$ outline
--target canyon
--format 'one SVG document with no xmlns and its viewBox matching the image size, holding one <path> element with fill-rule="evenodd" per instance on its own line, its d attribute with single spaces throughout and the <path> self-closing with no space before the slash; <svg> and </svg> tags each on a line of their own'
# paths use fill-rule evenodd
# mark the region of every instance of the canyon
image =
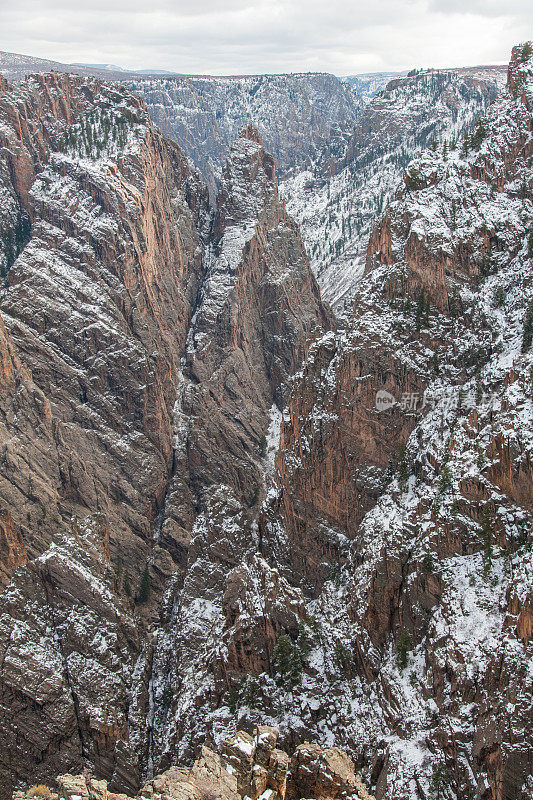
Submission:
<svg viewBox="0 0 533 800">
<path fill-rule="evenodd" d="M 28 74 L 22 61 L 0 81 L 0 587 L 0 796 L 23 800 L 41 783 L 59 798 L 154 797 L 295 800 L 310 798 L 532 800 L 531 726 L 533 407 L 533 66 L 527 45 L 514 47 L 504 87 L 497 67 L 400 75 L 370 98 L 329 76 L 300 75 L 218 79 L 59 71 Z M 271 126 L 273 97 L 288 98 Z M 178 109 L 196 107 L 194 120 Z"/>
</svg>

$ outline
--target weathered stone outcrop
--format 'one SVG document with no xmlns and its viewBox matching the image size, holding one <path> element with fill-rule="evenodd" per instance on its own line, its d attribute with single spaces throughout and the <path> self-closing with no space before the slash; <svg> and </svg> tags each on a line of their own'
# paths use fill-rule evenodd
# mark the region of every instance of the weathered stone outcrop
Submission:
<svg viewBox="0 0 533 800">
<path fill-rule="evenodd" d="M 327 632 L 315 634 L 310 656 L 299 650 L 305 676 L 299 691 L 299 718 L 308 720 L 316 708 L 318 731 L 325 728 L 319 712 L 327 707 L 358 766 L 362 767 L 377 798 L 429 797 L 446 790 L 468 799 L 529 797 L 532 704 L 527 673 L 531 647 L 531 472 L 531 284 L 531 115 L 528 98 L 532 81 L 531 64 L 521 47 L 511 63 L 511 95 L 495 105 L 459 151 L 442 147 L 416 160 L 407 170 L 407 187 L 399 191 L 370 240 L 367 271 L 356 294 L 352 318 L 341 335 L 327 335 L 313 344 L 290 399 L 289 417 L 282 424 L 282 446 L 276 460 L 278 495 L 270 498 L 261 521 L 261 547 L 314 597 L 309 606 L 319 613 Z"/>
<path fill-rule="evenodd" d="M 206 193 L 176 145 L 167 141 L 155 130 L 139 100 L 98 82 L 61 75 L 31 77 L 21 88 L 1 97 L 2 151 L 13 180 L 8 188 L 19 207 L 13 222 L 25 214 L 32 237 L 17 244 L 22 250 L 9 269 L 9 289 L 3 296 L 2 311 L 10 338 L 48 404 L 48 489 L 32 494 L 37 465 L 27 464 L 25 475 L 3 470 L 4 497 L 20 525 L 39 503 L 44 517 L 55 515 L 59 503 L 66 511 L 103 510 L 112 524 L 112 550 L 134 576 L 146 558 L 154 522 L 163 499 L 172 463 L 173 411 L 177 374 L 202 272 L 202 226 L 206 211 Z M 6 447 L 13 441 L 13 430 L 8 432 Z"/>
<path fill-rule="evenodd" d="M 157 800 L 165 796 L 169 800 L 204 800 L 209 797 L 231 800 L 247 797 L 256 800 L 260 797 L 282 800 L 286 797 L 295 800 L 306 797 L 321 798 L 358 798 L 362 800 L 373 800 L 358 776 L 354 775 L 354 766 L 346 754 L 337 748 L 325 750 L 317 746 L 302 745 L 290 759 L 287 753 L 276 748 L 278 729 L 259 725 L 251 736 L 241 730 L 223 743 L 220 754 L 204 746 L 192 768 L 173 767 L 144 784 L 137 797 Z M 99 781 L 88 775 L 65 775 L 57 776 L 55 793 L 43 786 L 39 796 L 51 800 L 126 800 L 126 794 L 118 795 L 109 790 L 106 781 Z M 13 793 L 13 800 L 30 800 L 34 795 L 31 791 Z"/>
<path fill-rule="evenodd" d="M 179 150 L 156 131 L 138 99 L 100 83 L 56 75 L 33 78 L 14 90 L 6 87 L 0 102 L 2 122 L 0 170 L 7 202 L 2 206 L 2 263 L 8 282 L 2 298 L 0 402 L 2 533 L 2 584 L 12 580 L 2 598 L 2 665 L 0 677 L 0 714 L 5 737 L 0 773 L 3 792 L 34 774 L 44 778 L 65 768 L 78 768 L 87 760 L 101 776 L 129 773 L 132 789 L 139 784 L 137 757 L 128 748 L 128 699 L 140 643 L 134 622 L 122 618 L 121 606 L 130 607 L 126 592 L 137 591 L 172 466 L 175 384 L 202 272 L 203 231 L 207 217 L 207 194 Z M 116 572 L 90 559 L 86 567 L 79 547 L 64 555 L 62 542 L 74 539 L 72 514 L 82 519 L 96 512 L 102 528 L 111 532 L 104 557 L 111 551 Z"/>
<path fill-rule="evenodd" d="M 214 483 L 230 484 L 238 497 L 253 505 L 261 492 L 262 472 L 260 440 L 268 428 L 270 409 L 275 402 L 280 408 L 286 396 L 289 377 L 296 371 L 304 358 L 308 339 L 331 325 L 331 318 L 322 304 L 297 227 L 287 215 L 278 194 L 273 159 L 265 151 L 257 131 L 249 125 L 234 145 L 223 173 L 214 224 L 214 238 L 208 271 L 188 348 L 184 373 L 191 382 L 183 395 L 182 411 L 191 420 L 187 440 L 187 470 L 196 489 Z"/>
<path fill-rule="evenodd" d="M 27 558 L 26 550 L 21 533 L 16 527 L 10 513 L 6 508 L 0 511 L 0 586 L 5 586 L 9 581 L 14 571 L 26 562 Z"/>
<path fill-rule="evenodd" d="M 214 198 L 228 150 L 245 124 L 253 123 L 259 130 L 268 150 L 274 156 L 282 176 L 298 170 L 326 146 L 330 152 L 335 151 L 335 143 L 351 132 L 361 107 L 360 98 L 342 81 L 332 75 L 307 73 L 303 74 L 222 77 L 218 78 L 197 76 L 179 77 L 137 76 L 130 78 L 129 86 L 143 97 L 156 123 L 167 136 L 183 144 L 184 150 L 200 170 Z"/>
<path fill-rule="evenodd" d="M 346 542 L 355 537 L 359 523 L 382 492 L 388 467 L 397 461 L 400 444 L 406 441 L 417 420 L 416 408 L 406 415 L 400 401 L 403 396 L 421 402 L 425 385 L 423 371 L 406 364 L 397 346 L 382 342 L 377 334 L 368 336 L 362 331 L 364 323 L 338 341 L 331 334 L 316 342 L 311 348 L 301 376 L 297 381 L 289 403 L 289 415 L 282 426 L 281 444 L 277 459 L 278 484 L 281 490 L 277 503 L 283 516 L 291 550 L 291 572 L 300 576 L 307 590 L 316 593 L 335 565 L 347 556 Z M 264 552 L 274 546 L 269 537 L 270 526 L 265 519 Z M 383 393 L 388 408 L 379 407 L 379 392 Z"/>
<path fill-rule="evenodd" d="M 109 562 L 109 532 L 103 518 L 97 516 L 84 522 L 83 527 L 72 521 L 69 533 L 57 534 L 54 541 L 42 555 L 18 569 L 0 600 L 0 656 L 2 666 L 0 688 L 3 740 L 0 757 L 0 791 L 6 796 L 19 784 L 49 782 L 62 769 L 79 770 L 86 763 L 93 763 L 96 774 L 112 775 L 116 764 L 115 746 L 120 741 L 128 741 L 128 710 L 131 676 L 140 645 L 140 635 L 128 604 L 116 591 L 116 576 Z M 129 773 L 135 770 L 135 757 L 130 754 Z"/>
</svg>

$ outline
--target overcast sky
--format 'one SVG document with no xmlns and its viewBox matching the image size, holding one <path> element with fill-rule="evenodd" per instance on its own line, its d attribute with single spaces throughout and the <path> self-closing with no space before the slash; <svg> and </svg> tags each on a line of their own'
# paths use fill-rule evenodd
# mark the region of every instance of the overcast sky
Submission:
<svg viewBox="0 0 533 800">
<path fill-rule="evenodd" d="M 341 75 L 370 71 L 395 70 L 416 67 L 442 67 L 507 62 L 512 44 L 533 38 L 533 0 L 339 0 L 98 0 L 82 0 L 79 8 L 74 0 L 0 0 L 0 49 L 68 62 L 113 63 L 129 68 L 163 68 L 189 73 L 229 74 L 263 72 L 326 71 Z"/>
</svg>

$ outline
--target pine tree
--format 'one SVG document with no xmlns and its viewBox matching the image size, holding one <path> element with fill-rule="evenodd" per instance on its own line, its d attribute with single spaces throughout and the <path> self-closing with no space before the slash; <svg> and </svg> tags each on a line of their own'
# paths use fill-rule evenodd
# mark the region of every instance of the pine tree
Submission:
<svg viewBox="0 0 533 800">
<path fill-rule="evenodd" d="M 415 317 L 416 323 L 416 330 L 420 331 L 422 323 L 422 319 L 425 309 L 425 299 L 424 290 L 422 289 L 418 298 L 417 302 L 416 319 Z"/>
<path fill-rule="evenodd" d="M 487 134 L 486 128 L 483 120 L 478 120 L 475 127 L 474 131 L 470 139 L 471 145 L 475 150 L 479 150 L 483 141 Z"/>
<path fill-rule="evenodd" d="M 434 800 L 443 800 L 445 796 L 444 793 L 449 784 L 449 779 L 448 772 L 444 763 L 445 762 L 440 762 L 434 766 L 430 784 L 430 797 Z"/>
<path fill-rule="evenodd" d="M 238 704 L 239 696 L 239 692 L 238 688 L 234 685 L 232 685 L 229 695 L 228 704 L 229 709 L 231 714 L 235 714 Z"/>
<path fill-rule="evenodd" d="M 481 380 L 481 379 L 478 374 L 476 377 L 475 386 L 476 393 L 475 395 L 476 401 L 477 406 L 481 403 L 483 396 L 483 390 Z"/>
<path fill-rule="evenodd" d="M 455 287 L 452 293 L 448 299 L 448 311 L 449 315 L 452 319 L 456 319 L 458 315 L 458 296 L 457 291 Z"/>
<path fill-rule="evenodd" d="M 533 300 L 529 304 L 525 314 L 523 331 L 522 344 L 521 350 L 523 354 L 529 351 L 533 341 Z"/>
<path fill-rule="evenodd" d="M 426 300 L 424 312 L 424 323 L 425 327 L 429 327 L 430 302 L 429 297 L 427 297 Z"/>
<path fill-rule="evenodd" d="M 521 63 L 525 63 L 529 61 L 533 55 L 533 43 L 530 41 L 528 41 L 523 44 L 521 53 L 520 58 Z"/>
<path fill-rule="evenodd" d="M 402 629 L 396 645 L 396 658 L 398 667 L 401 671 L 407 666 L 408 660 L 408 654 L 412 649 L 412 640 L 410 634 L 406 629 Z"/>
<path fill-rule="evenodd" d="M 302 663 L 300 655 L 297 648 L 288 634 L 283 634 L 279 636 L 273 651 L 273 664 L 276 672 L 279 677 L 277 682 L 281 685 L 287 681 L 294 685 L 299 682 L 302 670 Z"/>
<path fill-rule="evenodd" d="M 409 171 L 406 172 L 405 177 L 405 181 L 408 188 L 413 191 L 416 191 L 421 188 L 422 182 L 420 174 L 415 167 L 411 167 Z"/>
<path fill-rule="evenodd" d="M 493 522 L 490 508 L 487 504 L 483 509 L 482 518 L 482 530 L 483 552 L 483 572 L 485 579 L 489 575 L 492 563 L 493 533 Z"/>
<path fill-rule="evenodd" d="M 399 448 L 398 469 L 398 482 L 401 493 L 406 491 L 409 476 L 409 468 L 406 451 L 406 447 L 404 443 L 402 443 Z"/>
<path fill-rule="evenodd" d="M 140 605 L 147 602 L 150 596 L 151 592 L 151 581 L 149 573 L 148 566 L 146 566 L 142 576 L 137 600 Z"/>
<path fill-rule="evenodd" d="M 449 467 L 445 466 L 440 476 L 439 483 L 439 494 L 445 494 L 452 485 L 452 475 Z"/>
<path fill-rule="evenodd" d="M 503 307 L 505 300 L 505 291 L 502 286 L 498 286 L 495 293 L 494 298 L 494 303 L 496 307 Z"/>
<path fill-rule="evenodd" d="M 450 226 L 452 230 L 456 230 L 457 226 L 457 204 L 455 200 L 455 199 L 452 200 L 451 211 L 451 224 Z"/>
</svg>

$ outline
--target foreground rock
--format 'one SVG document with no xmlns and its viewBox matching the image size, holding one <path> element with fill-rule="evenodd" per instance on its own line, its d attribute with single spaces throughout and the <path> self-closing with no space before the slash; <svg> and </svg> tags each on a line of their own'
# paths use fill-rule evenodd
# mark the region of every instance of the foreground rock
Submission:
<svg viewBox="0 0 533 800">
<path fill-rule="evenodd" d="M 373 800 L 354 770 L 354 766 L 346 754 L 337 748 L 326 750 L 315 745 L 303 744 L 291 756 L 276 747 L 278 734 L 275 728 L 262 726 L 255 729 L 253 735 L 240 731 L 224 742 L 220 754 L 204 746 L 199 757 L 190 769 L 173 767 L 144 784 L 137 797 L 153 800 L 164 798 L 171 800 L 205 800 L 209 798 L 223 800 L 240 800 L 244 798 L 270 800 L 299 800 L 303 798 L 317 798 Z M 106 781 L 99 781 L 87 775 L 62 775 L 57 778 L 55 791 L 44 786 L 34 787 L 27 792 L 15 792 L 12 800 L 23 800 L 38 797 L 65 800 L 126 800 L 126 795 L 116 794 L 109 790 Z"/>
</svg>

